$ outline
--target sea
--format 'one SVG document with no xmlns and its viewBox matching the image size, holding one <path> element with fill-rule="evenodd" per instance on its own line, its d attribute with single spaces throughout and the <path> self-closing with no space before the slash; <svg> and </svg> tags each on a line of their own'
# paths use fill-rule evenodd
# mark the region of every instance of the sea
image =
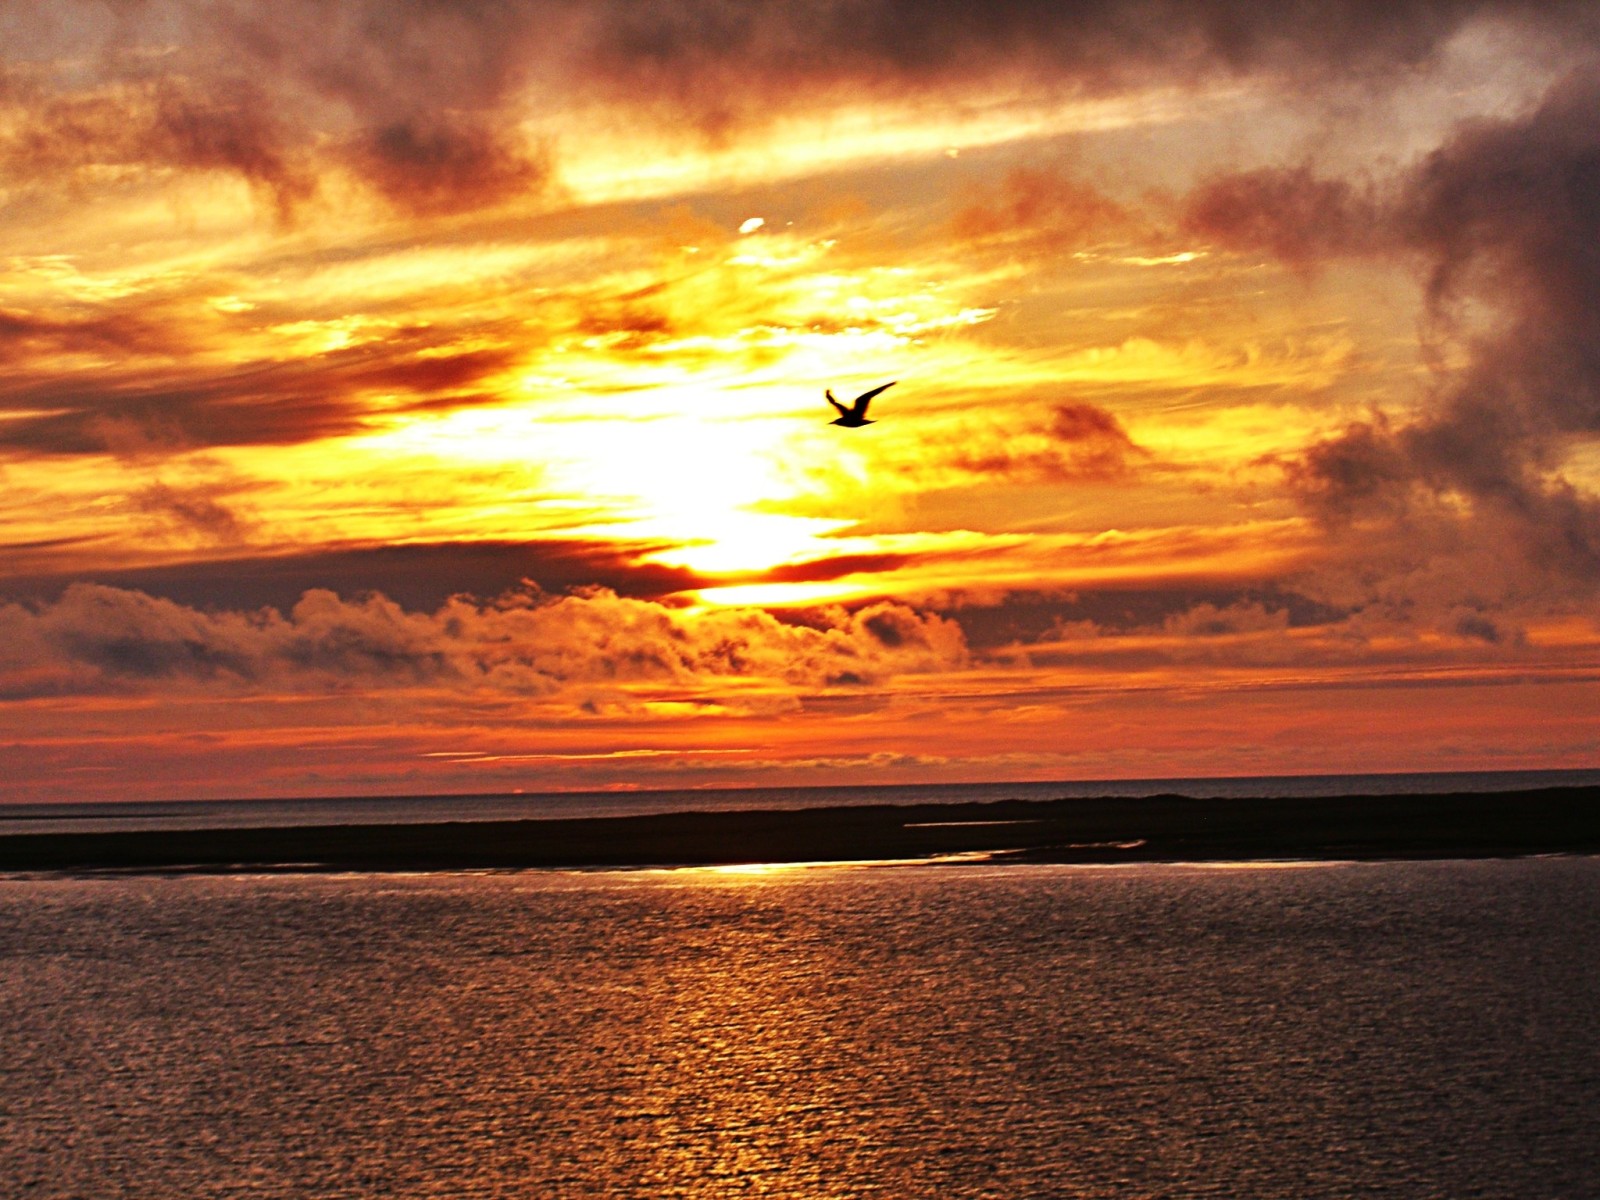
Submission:
<svg viewBox="0 0 1600 1200">
<path fill-rule="evenodd" d="M 505 1198 L 1012 1200 L 1023 1198 L 1578 1200 L 1600 1193 L 1600 857 L 1566 855 L 1478 861 L 1060 865 L 823 864 L 626 870 L 304 874 L 62 873 L 0 877 L 0 1197 L 34 1200 Z"/>
</svg>

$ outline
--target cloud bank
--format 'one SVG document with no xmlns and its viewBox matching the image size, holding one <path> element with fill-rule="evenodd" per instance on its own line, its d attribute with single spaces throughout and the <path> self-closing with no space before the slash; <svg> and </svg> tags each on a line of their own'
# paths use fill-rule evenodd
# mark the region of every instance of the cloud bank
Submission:
<svg viewBox="0 0 1600 1200">
<path fill-rule="evenodd" d="M 874 684 L 897 675 L 952 670 L 964 665 L 967 651 L 960 627 L 942 617 L 890 602 L 813 614 L 809 624 L 786 623 L 759 609 L 676 609 L 591 587 L 559 598 L 522 590 L 487 602 L 457 596 L 432 613 L 411 612 L 377 593 L 349 600 L 322 589 L 310 590 L 288 611 L 205 611 L 131 590 L 75 583 L 53 602 L 0 605 L 0 620 L 9 632 L 0 654 L 0 693 L 4 698 L 139 693 L 155 688 L 215 690 L 231 694 L 352 692 L 423 687 L 541 696 L 588 687 L 616 688 L 634 684 L 697 686 L 735 679 L 781 687 L 786 704 L 796 691 Z"/>
</svg>

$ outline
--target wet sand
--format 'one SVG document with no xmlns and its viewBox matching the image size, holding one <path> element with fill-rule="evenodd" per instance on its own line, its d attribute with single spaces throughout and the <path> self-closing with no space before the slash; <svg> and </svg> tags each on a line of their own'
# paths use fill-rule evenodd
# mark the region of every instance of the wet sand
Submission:
<svg viewBox="0 0 1600 1200">
<path fill-rule="evenodd" d="M 988 855 L 992 861 L 1079 863 L 1509 857 L 1553 853 L 1600 853 L 1600 787 L 1570 787 L 1511 792 L 1297 798 L 1201 799 L 1172 795 L 954 804 L 894 805 L 570 819 L 203 830 L 0 835 L 0 870 L 392 870 L 621 867 L 914 859 L 956 855 Z"/>
</svg>

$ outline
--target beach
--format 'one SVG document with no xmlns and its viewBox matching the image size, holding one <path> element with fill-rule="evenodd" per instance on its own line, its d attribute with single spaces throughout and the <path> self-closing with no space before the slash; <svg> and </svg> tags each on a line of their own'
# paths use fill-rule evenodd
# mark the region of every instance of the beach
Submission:
<svg viewBox="0 0 1600 1200">
<path fill-rule="evenodd" d="M 1499 792 L 1281 797 L 1201 798 L 1173 795 L 676 813 L 536 820 L 353 824 L 259 828 L 23 833 L 0 837 L 0 871 L 109 870 L 290 870 L 381 871 L 702 866 L 760 863 L 851 862 L 939 859 L 1063 863 L 1481 858 L 1600 852 L 1600 787 L 1582 786 Z"/>
</svg>

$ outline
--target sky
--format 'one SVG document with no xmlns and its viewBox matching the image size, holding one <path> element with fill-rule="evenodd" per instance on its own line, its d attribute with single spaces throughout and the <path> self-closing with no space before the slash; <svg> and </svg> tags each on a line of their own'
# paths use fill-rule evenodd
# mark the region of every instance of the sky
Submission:
<svg viewBox="0 0 1600 1200">
<path fill-rule="evenodd" d="M 801 2 L 570 0 L 0 0 L 0 757 L 7 799 L 47 801 L 1173 777 L 1596 766 L 1600 751 L 1600 16 L 1591 3 L 1347 0 L 1265 6 L 1236 0 L 816 0 Z M 844 399 L 891 381 L 860 430 L 832 426 L 824 388 Z"/>
</svg>

